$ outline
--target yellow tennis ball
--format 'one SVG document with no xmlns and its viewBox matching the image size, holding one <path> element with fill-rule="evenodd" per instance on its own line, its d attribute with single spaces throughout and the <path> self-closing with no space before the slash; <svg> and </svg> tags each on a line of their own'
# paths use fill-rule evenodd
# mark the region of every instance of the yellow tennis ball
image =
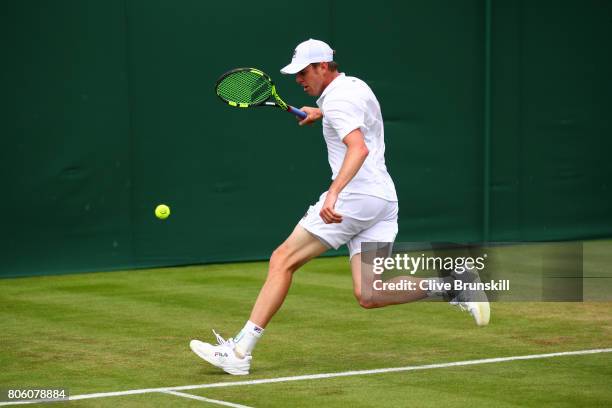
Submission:
<svg viewBox="0 0 612 408">
<path fill-rule="evenodd" d="M 167 205 L 163 204 L 161 204 L 156 207 L 155 212 L 156 217 L 160 219 L 165 219 L 171 214 L 170 209 Z"/>
</svg>

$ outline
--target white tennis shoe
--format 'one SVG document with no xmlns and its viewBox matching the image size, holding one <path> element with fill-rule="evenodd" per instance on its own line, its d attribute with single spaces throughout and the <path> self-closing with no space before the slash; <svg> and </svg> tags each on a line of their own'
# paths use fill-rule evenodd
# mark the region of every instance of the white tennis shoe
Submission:
<svg viewBox="0 0 612 408">
<path fill-rule="evenodd" d="M 473 317 L 475 321 L 478 326 L 484 326 L 489 324 L 490 318 L 490 307 L 489 302 L 462 302 L 456 298 L 450 301 L 450 305 L 458 306 L 461 310 L 469 312 Z"/>
<path fill-rule="evenodd" d="M 485 326 L 489 324 L 490 318 L 490 305 L 486 293 L 482 290 L 473 290 L 467 289 L 456 293 L 455 297 L 449 302 L 451 305 L 458 306 L 461 310 L 469 312 L 473 317 L 478 326 Z M 454 272 L 451 274 L 455 279 L 460 280 L 465 283 L 473 283 L 480 284 L 481 282 L 478 271 L 474 269 L 472 270 L 467 270 L 462 273 L 456 273 Z"/>
<path fill-rule="evenodd" d="M 234 350 L 235 344 L 232 338 L 226 340 L 213 330 L 217 340 L 218 344 L 214 345 L 197 340 L 191 340 L 190 345 L 191 350 L 202 359 L 232 375 L 245 375 L 249 374 L 250 364 L 252 357 L 251 355 L 247 355 L 243 358 L 238 357 Z"/>
</svg>

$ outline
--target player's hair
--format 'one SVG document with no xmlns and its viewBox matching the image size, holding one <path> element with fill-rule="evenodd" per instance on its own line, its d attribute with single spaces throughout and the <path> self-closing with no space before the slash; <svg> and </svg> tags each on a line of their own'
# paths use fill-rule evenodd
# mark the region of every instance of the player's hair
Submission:
<svg viewBox="0 0 612 408">
<path fill-rule="evenodd" d="M 328 66 L 328 69 L 333 72 L 337 72 L 339 68 L 339 67 L 338 63 L 334 61 L 329 61 L 331 62 L 327 62 Z M 313 66 L 317 66 L 321 63 L 312 63 Z"/>
</svg>

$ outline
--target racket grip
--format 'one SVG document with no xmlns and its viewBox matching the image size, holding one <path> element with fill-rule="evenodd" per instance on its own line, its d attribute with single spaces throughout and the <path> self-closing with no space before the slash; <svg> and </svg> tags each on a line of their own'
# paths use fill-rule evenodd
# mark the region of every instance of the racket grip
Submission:
<svg viewBox="0 0 612 408">
<path fill-rule="evenodd" d="M 288 111 L 301 118 L 301 119 L 305 119 L 307 116 L 308 115 L 304 112 L 292 106 L 289 106 L 288 104 Z"/>
</svg>

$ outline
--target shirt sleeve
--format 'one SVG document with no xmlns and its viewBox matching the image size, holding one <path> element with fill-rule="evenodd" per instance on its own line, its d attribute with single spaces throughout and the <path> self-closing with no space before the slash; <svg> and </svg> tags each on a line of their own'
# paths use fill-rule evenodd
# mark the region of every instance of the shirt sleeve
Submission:
<svg viewBox="0 0 612 408">
<path fill-rule="evenodd" d="M 335 99 L 333 100 L 326 101 L 323 112 L 324 116 L 330 125 L 336 132 L 341 141 L 350 133 L 359 127 L 365 134 L 365 112 L 357 103 L 346 99 Z"/>
</svg>

